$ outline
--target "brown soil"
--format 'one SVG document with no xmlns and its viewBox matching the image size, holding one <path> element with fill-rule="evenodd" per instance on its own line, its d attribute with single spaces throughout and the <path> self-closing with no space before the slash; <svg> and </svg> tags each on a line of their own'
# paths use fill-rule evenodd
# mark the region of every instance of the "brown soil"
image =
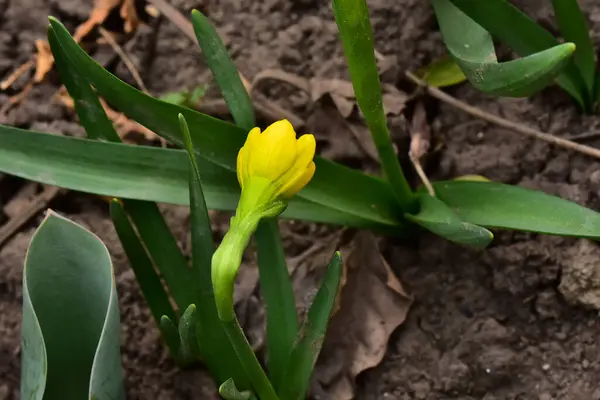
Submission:
<svg viewBox="0 0 600 400">
<path fill-rule="evenodd" d="M 577 303 L 594 304 L 593 293 L 578 293 L 576 288 L 568 288 L 567 277 L 582 264 L 594 268 L 600 255 L 600 249 L 586 241 L 498 231 L 492 247 L 482 252 L 469 251 L 426 233 L 409 242 L 386 242 L 385 254 L 394 269 L 417 298 L 405 324 L 393 335 L 383 364 L 359 376 L 357 399 L 465 399 L 583 400 L 600 399 L 600 356 L 598 311 L 587 311 Z M 598 209 L 599 161 L 525 138 L 475 120 L 448 106 L 428 101 L 427 106 L 434 133 L 443 137 L 444 147 L 429 165 L 429 173 L 436 179 L 476 173 L 498 181 L 537 188 Z M 228 34 L 230 50 L 242 71 L 250 77 L 268 68 L 278 68 L 307 77 L 348 78 L 329 4 L 327 0 L 211 0 L 210 16 Z M 115 262 L 122 317 L 123 358 L 128 399 L 217 399 L 209 377 L 203 370 L 181 371 L 170 361 L 107 218 L 106 204 L 93 197 L 70 193 L 55 200 L 50 206 L 90 228 L 106 241 Z M 403 70 L 417 68 L 445 53 L 427 0 L 382 1 L 372 0 L 370 4 L 378 52 L 398 58 L 397 66 L 385 74 L 384 81 L 409 90 L 410 86 L 402 77 Z M 72 0 L 0 0 L 0 79 L 30 57 L 35 39 L 44 37 L 47 14 L 57 16 L 72 28 L 86 17 L 91 4 Z M 21 309 L 21 276 L 24 253 L 39 216 L 0 249 L 0 400 L 19 399 L 19 329 Z M 530 99 L 493 99 L 478 93 L 465 84 L 451 91 L 456 96 L 486 110 L 562 136 L 597 131 L 600 117 L 580 116 L 567 96 L 554 87 Z M 155 53 L 140 71 L 150 91 L 156 94 L 188 87 L 204 81 L 208 75 L 197 50 L 168 22 L 161 24 Z M 70 112 L 49 100 L 59 85 L 55 75 L 47 82 L 35 88 L 28 100 L 9 113 L 3 123 L 34 129 L 80 135 L 82 131 Z M 372 168 L 372 164 L 358 149 L 348 147 L 349 132 L 319 132 L 320 150 L 356 167 Z M 314 123 L 316 110 L 307 97 L 278 82 L 263 91 L 286 108 Z M 544 26 L 552 26 L 552 13 L 549 0 L 521 1 Z M 145 58 L 152 35 L 149 29 L 140 29 L 129 50 L 138 61 Z M 185 209 L 169 207 L 169 219 L 182 243 L 186 242 L 187 217 Z M 600 44 L 600 6 L 594 0 L 580 1 L 589 16 L 596 43 Z M 0 176 L 0 203 L 8 201 L 24 183 L 17 179 Z M 186 13 L 200 4 L 192 0 L 170 1 Z M 403 155 L 407 149 L 407 135 L 399 133 L 396 141 Z M 402 120 L 394 117 L 390 122 L 395 131 L 402 132 Z M 129 73 L 119 64 L 115 72 L 130 82 Z M 294 242 L 287 239 L 289 253 L 294 253 Z M 0 105 L 6 101 L 9 94 L 0 94 Z"/>
</svg>

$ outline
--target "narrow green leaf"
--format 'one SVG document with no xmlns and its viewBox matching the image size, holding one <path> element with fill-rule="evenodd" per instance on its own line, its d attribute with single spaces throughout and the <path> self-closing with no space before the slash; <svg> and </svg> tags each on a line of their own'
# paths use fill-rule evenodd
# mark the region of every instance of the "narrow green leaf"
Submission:
<svg viewBox="0 0 600 400">
<path fill-rule="evenodd" d="M 54 57 L 54 61 L 62 82 L 70 96 L 73 98 L 75 110 L 89 138 L 94 139 L 105 139 L 110 141 L 119 142 L 120 138 L 117 133 L 112 123 L 106 114 L 102 106 L 98 97 L 90 85 L 86 78 L 80 75 L 77 69 L 71 68 L 59 44 L 51 27 L 49 25 L 47 34 L 50 47 Z"/>
<path fill-rule="evenodd" d="M 200 354 L 198 332 L 199 323 L 197 311 L 195 304 L 190 304 L 184 312 L 179 321 L 179 331 L 181 347 L 180 348 L 180 353 L 183 359 L 189 362 L 195 361 L 201 358 Z"/>
<path fill-rule="evenodd" d="M 595 81 L 596 68 L 595 67 L 595 53 L 594 46 L 592 42 L 586 19 L 582 12 L 577 0 L 553 0 L 553 4 L 556 18 L 561 32 L 565 41 L 574 43 L 577 48 L 574 57 L 575 62 L 587 87 L 589 93 L 593 93 Z"/>
<path fill-rule="evenodd" d="M 230 378 L 224 382 L 219 388 L 219 393 L 224 400 L 251 400 L 253 397 L 252 393 L 248 391 L 240 391 L 236 386 L 233 379 Z"/>
<path fill-rule="evenodd" d="M 451 241 L 462 244 L 478 248 L 485 248 L 493 239 L 493 234 L 485 228 L 469 223 L 462 221 L 445 203 L 438 199 L 427 194 L 419 195 L 420 209 L 419 213 L 414 215 L 406 214 L 406 218 L 432 232 Z"/>
<path fill-rule="evenodd" d="M 110 255 L 100 239 L 80 226 L 50 211 L 34 234 L 28 250 L 23 273 L 22 379 L 21 384 L 21 398 L 41 400 L 88 398 L 103 398 L 124 399 L 119 349 L 120 329 L 117 298 Z"/>
<path fill-rule="evenodd" d="M 558 45 L 560 43 L 551 34 L 506 0 L 449 0 L 478 24 L 523 57 L 546 50 Z M 590 95 L 575 63 L 571 61 L 567 64 L 562 73 L 557 79 L 557 83 L 571 95 L 586 110 L 590 109 L 589 99 Z"/>
<path fill-rule="evenodd" d="M 491 182 L 455 181 L 434 182 L 435 191 L 439 199 L 452 209 L 463 221 L 482 226 L 536 232 L 554 235 L 582 237 L 594 239 L 600 238 L 600 214 L 596 212 L 563 199 L 540 192 L 519 187 Z"/>
<path fill-rule="evenodd" d="M 147 252 L 130 222 L 121 203 L 117 200 L 113 199 L 110 204 L 110 215 L 114 225 L 116 232 L 128 258 L 141 290 L 145 297 L 152 314 L 156 321 L 159 326 L 164 315 L 173 321 L 177 321 L 177 316 L 171 304 L 167 293 L 157 273 Z M 177 354 L 177 350 L 173 349 L 173 354 Z"/>
<path fill-rule="evenodd" d="M 556 77 L 569 62 L 576 47 L 571 43 L 566 43 L 535 53 L 523 58 L 501 63 L 497 62 L 494 46 L 492 39 L 489 33 L 458 8 L 449 0 L 431 0 L 434 8 L 446 46 L 473 86 L 486 93 L 503 96 L 518 97 L 530 96 L 553 82 Z"/>
<path fill-rule="evenodd" d="M 218 382 L 222 382 L 232 376 L 244 389 L 249 387 L 248 379 L 229 341 L 226 333 L 218 317 L 211 276 L 211 262 L 214 251 L 214 246 L 210 221 L 205 201 L 199 166 L 197 162 L 189 128 L 184 117 L 180 113 L 179 118 L 189 162 L 189 196 L 191 216 L 192 266 L 192 277 L 197 288 L 196 293 L 197 303 L 199 307 L 198 318 L 202 322 L 198 327 L 198 338 L 200 351 L 203 358 L 210 368 Z"/>
<path fill-rule="evenodd" d="M 289 400 L 300 400 L 305 398 L 311 375 L 321 349 L 325 336 L 331 313 L 337 294 L 342 271 L 342 262 L 340 253 L 336 252 L 328 265 L 325 277 L 308 312 L 307 319 L 302 327 L 299 339 L 293 351 L 284 373 L 284 380 L 280 392 L 281 399 Z"/>
<path fill-rule="evenodd" d="M 165 281 L 169 292 L 180 309 L 184 309 L 194 301 L 195 282 L 189 280 L 191 275 L 187 262 L 161 214 L 153 212 L 154 203 L 134 200 L 128 200 L 125 205 L 125 209 L 130 216 L 146 248 Z"/>
<path fill-rule="evenodd" d="M 418 73 L 427 84 L 431 86 L 440 88 L 455 85 L 463 82 L 467 79 L 466 77 L 456 62 L 452 57 L 446 56 L 436 60 L 418 71 Z"/>
<path fill-rule="evenodd" d="M 242 82 L 237 69 L 228 55 L 227 50 L 215 29 L 208 19 L 199 10 L 192 10 L 192 21 L 195 33 L 207 64 L 211 70 L 226 102 L 233 118 L 237 125 L 248 130 L 255 126 L 255 120 L 253 107 L 249 96 Z"/>
<path fill-rule="evenodd" d="M 181 343 L 180 339 L 179 332 L 172 319 L 165 315 L 160 318 L 158 325 L 164 340 L 171 353 L 171 355 L 179 364 L 184 364 L 183 360 L 180 360 L 180 356 Z"/>
<path fill-rule="evenodd" d="M 0 171 L 34 181 L 106 196 L 188 205 L 189 201 L 188 184 L 189 162 L 185 151 L 160 148 L 109 143 L 34 132 L 0 125 Z M 319 222 L 390 231 L 400 235 L 405 226 L 397 212 L 393 196 L 382 181 L 345 167 L 323 160 L 321 182 L 310 182 L 325 203 L 310 201 L 297 194 L 282 217 L 302 219 Z M 205 197 L 209 209 L 235 210 L 239 195 L 239 185 L 234 173 L 217 166 L 203 158 L 198 158 L 198 164 L 201 171 Z M 336 189 L 341 181 L 348 189 L 353 188 L 354 193 L 348 197 L 342 197 Z M 337 202 L 344 203 L 345 207 L 328 206 Z M 327 185 L 328 179 L 333 185 Z"/>
<path fill-rule="evenodd" d="M 369 17 L 369 11 L 365 0 L 333 0 L 333 7 L 335 19 L 338 26 L 342 43 L 346 57 L 357 102 L 363 114 L 372 136 L 381 161 L 382 167 L 400 206 L 406 212 L 414 212 L 417 208 L 416 200 L 399 164 L 391 139 L 383 107 L 381 87 L 374 52 L 374 47 L 372 29 Z"/>
<path fill-rule="evenodd" d="M 222 321 L 224 327 L 231 344 L 234 349 L 250 380 L 253 389 L 261 400 L 280 400 L 273 388 L 254 352 L 247 339 L 236 317 L 229 321 Z"/>
<path fill-rule="evenodd" d="M 276 220 L 265 220 L 260 223 L 255 235 L 256 244 L 259 249 L 258 258 L 259 274 L 261 293 L 266 306 L 267 322 L 267 342 L 269 378 L 278 392 L 282 381 L 282 376 L 298 334 L 298 320 L 292 283 L 289 274 Z"/>
<path fill-rule="evenodd" d="M 218 165 L 235 173 L 237 153 L 242 146 L 247 132 L 243 129 L 192 110 L 163 102 L 146 95 L 121 81 L 100 66 L 75 43 L 62 24 L 50 19 L 58 40 L 68 56 L 71 63 L 87 78 L 97 91 L 109 102 L 127 115 L 167 139 L 181 146 L 183 142 L 179 128 L 178 113 L 183 114 L 190 125 L 194 145 L 200 156 L 199 163 L 203 174 L 205 169 L 201 161 Z M 376 178 L 368 177 L 361 173 L 316 156 L 316 173 L 311 181 L 293 200 L 287 215 L 291 216 L 294 208 L 302 213 L 316 205 L 321 205 L 332 210 L 313 215 L 319 219 L 329 217 L 332 213 L 337 215 L 336 220 L 345 213 L 351 219 L 370 220 L 374 218 L 394 221 L 393 225 L 401 225 L 400 213 L 392 192 Z M 215 208 L 211 203 L 209 193 L 205 182 L 205 195 L 210 208 Z M 151 197 L 150 192 L 145 192 L 145 197 Z"/>
</svg>

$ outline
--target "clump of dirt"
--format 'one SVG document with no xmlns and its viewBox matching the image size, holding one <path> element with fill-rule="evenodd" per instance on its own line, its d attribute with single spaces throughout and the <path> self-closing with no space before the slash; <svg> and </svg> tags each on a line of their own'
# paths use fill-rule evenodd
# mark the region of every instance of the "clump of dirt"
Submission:
<svg viewBox="0 0 600 400">
<path fill-rule="evenodd" d="M 359 376 L 357 399 L 544 399 L 600 399 L 600 346 L 597 340 L 598 324 L 597 244 L 589 241 L 513 232 L 498 232 L 490 249 L 474 252 L 427 234 L 402 242 L 387 241 L 386 254 L 389 263 L 416 298 L 406 322 L 393 336 L 382 364 Z M 481 174 L 498 181 L 539 189 L 596 209 L 600 208 L 600 163 L 594 159 L 541 143 L 475 120 L 453 108 L 427 100 L 432 133 L 443 138 L 444 147 L 427 169 L 432 178 L 445 179 L 464 174 Z M 281 1 L 213 0 L 209 6 L 209 14 L 225 34 L 232 55 L 243 73 L 251 78 L 267 68 L 277 68 L 306 77 L 349 78 L 328 0 Z M 204 370 L 180 371 L 169 359 L 107 217 L 106 205 L 88 196 L 70 194 L 55 201 L 51 206 L 90 228 L 107 243 L 115 262 L 123 325 L 123 360 L 129 399 L 216 399 L 215 388 Z M 406 89 L 411 87 L 403 78 L 404 70 L 414 70 L 445 53 L 429 3 L 421 0 L 369 1 L 378 52 L 398 61 L 383 77 L 384 82 Z M 529 99 L 495 99 L 479 93 L 466 84 L 449 90 L 459 98 L 487 111 L 562 136 L 596 131 L 600 125 L 600 116 L 580 116 L 569 97 L 555 87 Z M 22 260 L 37 219 L 0 249 L 0 399 L 18 399 L 19 337 Z M 71 28 L 85 18 L 85 11 L 71 1 L 0 0 L 0 80 L 31 55 L 35 39 L 44 37 L 47 14 L 63 18 Z M 172 25 L 164 21 L 157 36 L 155 55 L 139 69 L 152 94 L 193 87 L 209 77 L 198 50 Z M 58 87 L 56 76 L 36 87 L 25 102 L 9 112 L 2 122 L 27 128 L 82 134 L 70 112 L 48 100 Z M 306 95 L 275 81 L 262 91 L 271 99 L 309 121 L 307 129 L 326 125 Z M 370 168 L 373 162 L 357 148 L 347 149 L 351 133 L 342 129 L 325 132 L 320 129 L 319 148 L 356 167 Z M 550 1 L 516 1 L 545 26 L 554 26 Z M 141 28 L 128 51 L 136 63 L 146 58 L 153 32 Z M 594 0 L 580 1 L 588 16 L 595 43 L 600 44 L 600 6 Z M 306 248 L 313 240 L 308 229 L 285 237 L 286 249 L 297 255 L 299 242 Z M 185 245 L 187 221 L 184 211 L 171 211 L 169 218 L 172 226 L 177 227 L 176 237 Z M 401 155 L 408 151 L 408 139 L 398 118 L 390 120 Z M 9 199 L 16 188 L 0 180 L 1 199 Z M 186 13 L 199 4 L 191 0 L 172 2 Z M 116 72 L 129 82 L 128 71 L 119 66 Z M 0 103 L 7 100 L 7 94 L 0 94 Z M 600 138 L 588 144 L 599 146 Z"/>
</svg>

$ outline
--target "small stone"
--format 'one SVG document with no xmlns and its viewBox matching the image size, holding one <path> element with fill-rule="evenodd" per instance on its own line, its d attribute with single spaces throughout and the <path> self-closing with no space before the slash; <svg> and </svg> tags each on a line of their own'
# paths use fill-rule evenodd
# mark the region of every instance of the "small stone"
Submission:
<svg viewBox="0 0 600 400">
<path fill-rule="evenodd" d="M 567 251 L 562 263 L 563 264 L 561 281 L 559 286 L 559 290 L 568 302 L 572 304 L 585 306 L 589 308 L 600 310 L 600 248 L 594 242 L 584 239 L 580 239 L 572 248 Z"/>
<path fill-rule="evenodd" d="M 548 371 L 550 368 L 551 367 L 550 364 L 544 364 L 543 363 L 542 368 L 544 371 Z"/>
</svg>

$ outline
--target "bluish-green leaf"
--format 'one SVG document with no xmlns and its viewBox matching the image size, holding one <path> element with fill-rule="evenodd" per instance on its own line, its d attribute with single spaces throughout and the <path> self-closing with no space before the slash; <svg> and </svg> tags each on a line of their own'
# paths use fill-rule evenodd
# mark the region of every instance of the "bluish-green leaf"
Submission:
<svg viewBox="0 0 600 400">
<path fill-rule="evenodd" d="M 525 57 L 551 48 L 560 44 L 550 33 L 506 0 L 449 0 L 492 35 L 504 43 L 521 56 Z M 584 81 L 572 59 L 565 67 L 562 74 L 557 77 L 556 82 L 572 96 L 584 109 L 589 110 L 591 105 L 589 101 L 590 95 L 587 91 Z"/>
<path fill-rule="evenodd" d="M 333 11 L 346 57 L 353 87 L 357 102 L 363 114 L 372 136 L 381 161 L 382 167 L 396 197 L 397 202 L 405 212 L 414 212 L 417 208 L 416 199 L 402 171 L 392 143 L 383 107 L 381 86 L 374 53 L 373 34 L 366 0 L 333 0 Z"/>
<path fill-rule="evenodd" d="M 337 294 L 342 273 L 342 262 L 340 253 L 336 252 L 329 264 L 323 281 L 308 312 L 306 321 L 302 327 L 301 332 L 284 373 L 284 377 L 279 394 L 281 399 L 292 400 L 300 400 L 305 399 L 310 379 L 324 340 L 330 317 Z"/>
<path fill-rule="evenodd" d="M 572 236 L 596 239 L 600 238 L 600 214 L 594 211 L 569 201 L 537 191 L 526 189 L 521 187 L 491 182 L 455 181 L 434 182 L 435 191 L 439 199 L 452 209 L 463 221 L 482 226 L 536 232 L 562 236 Z"/>
<path fill-rule="evenodd" d="M 516 60 L 501 63 L 497 62 L 494 46 L 490 34 L 473 20 L 448 0 L 431 0 L 434 8 L 446 46 L 473 86 L 486 93 L 496 95 L 516 97 L 525 97 L 535 93 L 553 82 L 556 77 L 569 62 L 576 47 L 571 43 L 561 44 Z"/>
<path fill-rule="evenodd" d="M 405 217 L 413 222 L 434 233 L 451 241 L 462 244 L 478 248 L 485 248 L 493 239 L 493 234 L 485 228 L 463 221 L 442 201 L 427 194 L 419 196 L 420 209 L 419 213 L 414 215 L 406 214 Z"/>
<path fill-rule="evenodd" d="M 52 212 L 48 212 L 46 217 L 34 235 L 28 250 L 23 273 L 22 377 L 21 382 L 21 398 L 40 400 L 76 400 L 90 398 L 101 400 L 124 399 L 119 348 L 120 342 L 120 330 L 117 297 L 111 260 L 106 248 L 99 238 L 80 226 Z"/>
</svg>

